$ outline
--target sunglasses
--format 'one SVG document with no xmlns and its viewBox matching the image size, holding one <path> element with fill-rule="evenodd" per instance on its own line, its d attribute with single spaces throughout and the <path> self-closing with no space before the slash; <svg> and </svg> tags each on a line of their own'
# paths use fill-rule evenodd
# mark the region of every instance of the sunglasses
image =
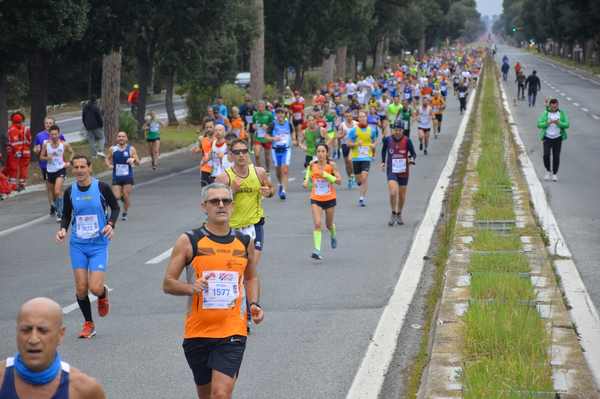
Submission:
<svg viewBox="0 0 600 399">
<path fill-rule="evenodd" d="M 228 206 L 232 204 L 233 203 L 233 199 L 231 198 L 214 198 L 206 200 L 207 203 L 209 203 L 214 206 L 217 206 L 222 203 L 224 207 L 225 206 Z"/>
<path fill-rule="evenodd" d="M 246 154 L 250 151 L 247 149 L 239 149 L 235 150 L 231 150 L 231 154 L 232 153 L 235 155 Z"/>
</svg>

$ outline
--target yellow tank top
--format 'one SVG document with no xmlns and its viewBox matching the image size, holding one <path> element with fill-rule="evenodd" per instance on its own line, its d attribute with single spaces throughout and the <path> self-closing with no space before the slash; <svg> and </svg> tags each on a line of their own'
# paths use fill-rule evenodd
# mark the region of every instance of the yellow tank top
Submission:
<svg viewBox="0 0 600 399">
<path fill-rule="evenodd" d="M 239 191 L 234 194 L 234 205 L 232 214 L 230 220 L 230 228 L 239 228 L 244 227 L 258 223 L 263 216 L 264 212 L 261 202 L 262 198 L 260 191 L 261 184 L 256 172 L 255 168 L 252 164 L 249 168 L 248 176 L 244 177 L 236 175 L 232 168 L 228 168 L 224 171 L 227 173 L 230 183 L 237 177 L 242 180 Z"/>
<path fill-rule="evenodd" d="M 351 156 L 353 160 L 370 160 L 373 155 L 373 152 L 369 146 L 372 144 L 372 132 L 370 127 L 362 128 L 356 125 L 356 141 L 361 140 L 363 146 L 356 146 L 352 148 L 351 152 Z"/>
</svg>

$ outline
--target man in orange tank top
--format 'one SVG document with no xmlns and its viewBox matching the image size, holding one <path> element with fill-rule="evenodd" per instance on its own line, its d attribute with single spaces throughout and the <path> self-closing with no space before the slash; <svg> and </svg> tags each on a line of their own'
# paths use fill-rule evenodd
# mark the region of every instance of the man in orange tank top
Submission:
<svg viewBox="0 0 600 399">
<path fill-rule="evenodd" d="M 264 315 L 259 303 L 260 286 L 253 254 L 254 244 L 249 236 L 233 232 L 229 225 L 233 202 L 233 195 L 229 186 L 219 183 L 212 183 L 202 189 L 201 207 L 208 217 L 206 223 L 198 229 L 182 234 L 176 241 L 163 283 L 164 292 L 172 295 L 189 297 L 184 333 L 183 349 L 189 366 L 193 373 L 199 399 L 222 398 L 231 398 L 244 353 L 247 335 L 245 291 L 247 296 L 253 322 L 259 325 Z M 185 268 L 187 281 L 178 280 Z"/>
</svg>

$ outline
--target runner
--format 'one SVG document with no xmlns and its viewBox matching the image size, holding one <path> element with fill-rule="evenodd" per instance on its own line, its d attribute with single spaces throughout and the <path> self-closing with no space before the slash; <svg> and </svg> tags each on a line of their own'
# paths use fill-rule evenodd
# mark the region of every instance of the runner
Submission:
<svg viewBox="0 0 600 399">
<path fill-rule="evenodd" d="M 392 135 L 384 137 L 381 155 L 382 159 L 381 168 L 386 172 L 387 176 L 391 210 L 392 214 L 388 225 L 393 226 L 394 224 L 403 225 L 402 212 L 406 197 L 406 191 L 409 175 L 409 166 L 416 158 L 415 151 L 411 140 L 403 131 L 401 124 L 394 124 L 392 127 Z"/>
<path fill-rule="evenodd" d="M 66 169 L 70 164 L 70 159 L 74 155 L 71 145 L 60 140 L 60 130 L 58 126 L 52 125 L 49 129 L 49 139 L 42 144 L 40 159 L 47 162 L 46 168 L 47 172 L 47 188 L 51 190 L 53 201 L 53 206 L 56 210 L 56 221 L 60 223 L 62 216 L 62 205 L 63 201 L 62 194 L 62 188 L 66 174 Z M 65 151 L 69 152 L 70 156 L 66 162 Z"/>
<path fill-rule="evenodd" d="M 51 299 L 38 297 L 25 302 L 21 307 L 17 316 L 16 340 L 17 348 L 17 354 L 0 363 L 0 398 L 5 399 L 33 398 L 72 399 L 105 399 L 105 393 L 97 381 L 62 360 L 57 350 L 59 345 L 63 342 L 65 327 L 63 323 L 63 313 L 61 307 Z"/>
<path fill-rule="evenodd" d="M 261 157 L 261 153 L 264 152 L 265 163 L 264 163 L 267 173 L 270 173 L 271 163 L 271 152 L 272 144 L 268 137 L 268 128 L 272 125 L 274 118 L 272 113 L 266 110 L 266 103 L 262 100 L 258 102 L 258 109 L 253 116 L 253 126 L 255 134 L 254 147 L 256 166 L 262 166 Z"/>
<path fill-rule="evenodd" d="M 201 186 L 204 187 L 212 182 L 212 178 L 211 174 L 212 170 L 212 166 L 210 158 L 214 131 L 214 122 L 209 119 L 205 119 L 204 124 L 204 129 L 202 133 L 198 138 L 198 142 L 196 146 L 192 148 L 192 152 L 200 153 L 202 157 L 199 168 L 201 173 Z"/>
<path fill-rule="evenodd" d="M 120 209 L 117 201 L 110 187 L 105 183 L 99 181 L 91 176 L 91 160 L 83 155 L 75 155 L 71 162 L 76 181 L 64 193 L 63 215 L 61 226 L 55 237 L 59 243 L 64 242 L 69 226 L 73 226 L 70 239 L 70 257 L 74 275 L 77 301 L 85 320 L 82 331 L 78 334 L 80 338 L 91 338 L 96 335 L 88 292 L 98 296 L 98 312 L 101 318 L 109 313 L 108 289 L 104 284 L 106 271 L 108 266 L 108 247 L 114 233 L 113 229 L 117 221 Z M 106 221 L 106 205 L 111 209 L 110 217 Z"/>
<path fill-rule="evenodd" d="M 116 139 L 117 144 L 113 145 L 110 150 L 106 159 L 106 165 L 113 169 L 112 176 L 112 191 L 116 199 L 123 201 L 124 210 L 121 216 L 122 221 L 126 221 L 128 216 L 128 211 L 131 205 L 131 194 L 134 183 L 133 165 L 139 165 L 140 161 L 136 150 L 132 145 L 128 144 L 128 137 L 126 133 L 122 131 L 117 134 Z"/>
<path fill-rule="evenodd" d="M 387 125 L 389 128 L 389 124 L 393 124 L 396 120 L 398 117 L 403 107 L 401 102 L 400 99 L 399 95 L 395 95 L 393 98 L 393 102 L 392 103 L 388 105 L 386 114 L 387 118 Z"/>
<path fill-rule="evenodd" d="M 55 124 L 55 120 L 49 116 L 44 119 L 44 130 L 36 134 L 34 142 L 34 150 L 39 160 L 38 164 L 40 169 L 41 175 L 46 184 L 46 190 L 50 209 L 49 214 L 53 217 L 56 213 L 56 209 L 54 205 L 54 199 L 55 201 L 53 186 L 48 182 L 47 175 L 47 161 L 39 159 L 41 155 L 42 146 L 47 139 L 48 141 L 50 137 L 48 129 Z M 61 133 L 59 137 L 61 141 L 65 141 L 65 138 Z"/>
<path fill-rule="evenodd" d="M 289 109 L 292 114 L 292 121 L 294 128 L 294 132 L 293 137 L 294 145 L 297 145 L 299 136 L 304 119 L 305 100 L 300 94 L 298 90 L 293 91 L 294 96 L 289 106 Z"/>
<path fill-rule="evenodd" d="M 272 156 L 278 181 L 278 195 L 281 200 L 285 200 L 288 186 L 289 164 L 290 164 L 292 148 L 292 137 L 294 129 L 291 123 L 286 117 L 285 109 L 279 107 L 276 111 L 276 119 L 273 123 L 271 133 L 273 139 Z"/>
<path fill-rule="evenodd" d="M 410 107 L 409 100 L 405 99 L 402 101 L 403 107 L 400 114 L 403 130 L 403 134 L 410 138 L 411 123 L 412 121 L 412 108 Z M 395 124 L 398 124 L 399 120 L 395 120 Z"/>
<path fill-rule="evenodd" d="M 211 171 L 211 182 L 219 175 L 224 172 L 225 169 L 230 166 L 227 156 L 228 149 L 227 142 L 225 138 L 226 134 L 224 125 L 216 125 L 214 129 L 214 138 L 212 142 L 209 157 L 212 168 Z"/>
<path fill-rule="evenodd" d="M 247 141 L 247 137 L 245 125 L 244 121 L 240 115 L 240 111 L 238 107 L 234 106 L 231 109 L 231 117 L 230 121 L 232 128 L 231 133 L 235 134 L 236 138 L 243 139 L 241 140 Z"/>
<path fill-rule="evenodd" d="M 160 128 L 165 125 L 159 120 L 154 112 L 150 111 L 143 127 L 143 129 L 146 133 L 146 140 L 148 143 L 148 147 L 152 162 L 152 169 L 156 170 L 158 166 L 160 154 Z"/>
<path fill-rule="evenodd" d="M 467 98 L 468 92 L 468 81 L 465 79 L 461 85 L 459 85 L 458 92 L 458 97 L 460 105 L 460 114 L 462 115 L 464 111 L 466 111 Z"/>
<path fill-rule="evenodd" d="M 300 146 L 305 152 L 305 158 L 304 167 L 306 168 L 314 158 L 316 155 L 316 145 L 321 142 L 327 139 L 327 134 L 326 129 L 318 125 L 315 115 L 308 115 L 306 118 L 307 125 L 301 132 L 299 139 Z"/>
<path fill-rule="evenodd" d="M 423 97 L 422 104 L 417 111 L 416 118 L 418 122 L 419 140 L 419 149 L 423 151 L 426 156 L 428 153 L 428 147 L 430 132 L 433 122 L 433 112 L 431 107 L 429 104 L 429 99 Z"/>
<path fill-rule="evenodd" d="M 187 362 L 193 374 L 198 397 L 202 399 L 213 398 L 230 398 L 240 369 L 246 345 L 247 334 L 244 293 L 249 303 L 252 320 L 258 325 L 265 315 L 259 304 L 260 284 L 253 254 L 254 250 L 251 237 L 233 231 L 230 226 L 233 199 L 231 189 L 223 184 L 213 183 L 203 188 L 201 194 L 202 208 L 207 216 L 206 223 L 199 228 L 182 234 L 176 241 L 163 282 L 163 290 L 166 294 L 189 297 L 184 330 L 183 348 Z M 187 278 L 185 282 L 179 279 L 185 268 Z M 239 147 L 244 146 L 247 152 L 246 142 L 237 141 Z"/>
<path fill-rule="evenodd" d="M 325 211 L 326 225 L 330 233 L 331 246 L 334 250 L 337 246 L 336 228 L 334 222 L 334 212 L 336 204 L 336 193 L 334 183 L 339 185 L 341 182 L 341 177 L 337 169 L 335 162 L 328 158 L 329 150 L 327 144 L 321 143 L 316 146 L 317 159 L 311 162 L 307 169 L 303 185 L 306 188 L 311 188 L 311 211 L 314 225 L 313 236 L 314 249 L 311 256 L 313 259 L 322 260 L 321 251 L 322 226 L 321 228 L 322 212 Z"/>
<path fill-rule="evenodd" d="M 342 155 L 344 160 L 345 168 L 348 180 L 347 186 L 349 190 L 354 186 L 356 181 L 352 165 L 352 161 L 350 157 L 350 148 L 348 145 L 348 133 L 356 126 L 356 122 L 353 118 L 350 110 L 346 110 L 344 113 L 344 120 L 340 124 L 338 128 L 338 139 L 341 143 Z"/>
<path fill-rule="evenodd" d="M 366 112 L 360 111 L 358 117 L 358 125 L 352 128 L 348 133 L 348 145 L 351 149 L 351 155 L 354 174 L 356 178 L 360 193 L 359 202 L 359 206 L 366 207 L 366 196 L 368 189 L 368 178 L 371 160 L 374 154 L 376 137 L 375 134 L 368 125 Z"/>
<path fill-rule="evenodd" d="M 435 91 L 433 96 L 431 100 L 431 105 L 434 119 L 433 120 L 433 124 L 434 136 L 437 140 L 439 134 L 441 133 L 441 128 L 443 116 L 443 113 L 445 109 L 445 102 L 439 91 Z"/>
</svg>

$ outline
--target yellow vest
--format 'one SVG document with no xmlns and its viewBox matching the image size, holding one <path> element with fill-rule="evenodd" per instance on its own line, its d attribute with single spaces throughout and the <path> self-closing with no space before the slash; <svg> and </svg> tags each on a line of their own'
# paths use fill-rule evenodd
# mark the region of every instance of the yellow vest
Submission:
<svg viewBox="0 0 600 399">
<path fill-rule="evenodd" d="M 262 205 L 262 196 L 260 192 L 261 183 L 258 177 L 254 166 L 250 164 L 248 176 L 244 178 L 235 174 L 231 167 L 225 170 L 231 183 L 237 177 L 241 179 L 240 190 L 234 194 L 234 200 L 233 211 L 230 220 L 230 228 L 239 228 L 244 227 L 258 223 L 263 216 L 264 212 Z"/>
<path fill-rule="evenodd" d="M 369 126 L 363 129 L 356 125 L 356 138 L 355 142 L 358 143 L 359 139 L 362 143 L 362 146 L 356 146 L 352 148 L 351 155 L 352 159 L 358 158 L 371 157 L 373 156 L 373 152 L 369 146 L 373 143 L 371 138 L 372 134 L 371 129 Z M 369 147 L 368 150 L 363 147 Z"/>
</svg>

